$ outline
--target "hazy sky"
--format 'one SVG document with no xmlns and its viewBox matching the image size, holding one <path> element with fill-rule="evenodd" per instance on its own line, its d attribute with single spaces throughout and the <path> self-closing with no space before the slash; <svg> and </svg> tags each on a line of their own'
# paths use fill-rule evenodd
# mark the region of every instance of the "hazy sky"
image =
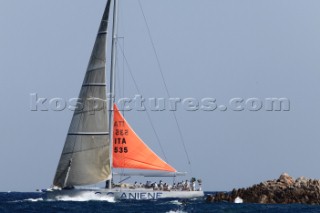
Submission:
<svg viewBox="0 0 320 213">
<path fill-rule="evenodd" d="M 230 190 L 235 187 L 244 187 L 268 179 L 276 178 L 284 171 L 295 177 L 304 176 L 320 179 L 320 142 L 320 96 L 320 1 L 314 0 L 141 0 L 146 15 L 168 87 L 172 97 L 216 98 L 218 104 L 227 104 L 231 98 L 258 98 L 262 100 L 274 97 L 290 99 L 291 111 L 272 112 L 262 109 L 256 112 L 246 110 L 238 112 L 228 110 L 224 112 L 217 110 L 208 112 L 200 111 L 189 112 L 178 107 L 177 115 L 192 164 L 192 175 L 203 179 L 205 190 Z M 91 52 L 106 0 L 87 1 L 83 0 L 23 0 L 1 1 L 0 12 L 0 93 L 2 100 L 0 107 L 0 191 L 32 191 L 38 188 L 46 188 L 51 185 L 72 116 L 72 111 L 54 112 L 30 112 L 30 93 L 37 93 L 39 97 L 53 98 L 58 97 L 66 99 L 77 97 Z M 167 97 L 140 9 L 137 0 L 120 0 L 120 13 L 119 36 L 124 37 L 125 54 L 137 82 L 144 97 Z M 169 162 L 180 171 L 190 171 L 172 115 L 169 111 L 150 113 Z M 163 156 L 144 112 L 126 112 L 127 119 L 136 131 L 154 151 Z M 131 97 L 137 93 L 125 66 L 125 96 Z M 122 70 L 122 59 L 120 54 L 118 67 Z"/>
</svg>

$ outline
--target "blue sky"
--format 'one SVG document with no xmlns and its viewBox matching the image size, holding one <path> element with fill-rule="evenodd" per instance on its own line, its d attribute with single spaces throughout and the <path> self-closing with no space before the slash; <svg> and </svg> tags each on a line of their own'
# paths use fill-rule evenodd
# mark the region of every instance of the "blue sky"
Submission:
<svg viewBox="0 0 320 213">
<path fill-rule="evenodd" d="M 227 104 L 231 98 L 239 98 L 289 98 L 291 106 L 290 111 L 271 112 L 263 109 L 258 111 L 189 111 L 179 108 L 176 114 L 180 124 L 192 165 L 192 175 L 203 178 L 205 190 L 230 190 L 235 187 L 244 187 L 264 180 L 278 177 L 284 171 L 295 177 L 304 176 L 320 178 L 319 162 L 320 110 L 319 87 L 320 24 L 320 1 L 276 0 L 202 0 L 198 1 L 184 0 L 141 0 L 159 57 L 168 88 L 172 97 L 215 98 L 219 104 Z M 106 0 L 89 1 L 79 0 L 59 1 L 23 0 L 2 1 L 0 9 L 0 67 L 1 71 L 0 92 L 2 99 L 0 109 L 0 170 L 0 191 L 32 191 L 37 188 L 45 188 L 51 185 L 72 115 L 70 111 L 30 112 L 30 93 L 36 93 L 41 97 L 66 99 L 77 97 L 105 5 Z M 167 97 L 143 18 L 137 0 L 121 0 L 119 36 L 124 37 L 125 53 L 143 97 Z M 169 163 L 181 171 L 190 171 L 171 112 L 150 112 Z M 127 119 L 135 130 L 156 153 L 162 153 L 144 113 L 132 111 L 125 114 Z M 132 97 L 137 93 L 125 66 L 125 96 Z M 119 72 L 122 72 L 122 58 L 119 54 Z"/>
</svg>

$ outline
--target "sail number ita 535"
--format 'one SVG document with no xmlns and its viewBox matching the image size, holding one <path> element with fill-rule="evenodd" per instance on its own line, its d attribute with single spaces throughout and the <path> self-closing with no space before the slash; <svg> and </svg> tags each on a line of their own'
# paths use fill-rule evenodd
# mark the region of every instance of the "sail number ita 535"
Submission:
<svg viewBox="0 0 320 213">
<path fill-rule="evenodd" d="M 129 151 L 128 147 L 126 146 L 127 144 L 126 136 L 127 138 L 129 134 L 129 130 L 125 128 L 124 121 L 115 121 L 114 124 L 114 153 L 128 153 Z"/>
</svg>

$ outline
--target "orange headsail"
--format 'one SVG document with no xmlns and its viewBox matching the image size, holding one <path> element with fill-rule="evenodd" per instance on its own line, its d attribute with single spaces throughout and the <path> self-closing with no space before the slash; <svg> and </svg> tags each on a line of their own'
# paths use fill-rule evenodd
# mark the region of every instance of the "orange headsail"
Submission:
<svg viewBox="0 0 320 213">
<path fill-rule="evenodd" d="M 139 137 L 132 129 L 122 115 L 118 109 L 116 105 L 114 105 L 114 118 L 113 141 L 113 167 L 116 168 L 139 169 L 144 170 L 158 170 L 172 172 L 176 172 L 176 170 L 164 161 L 151 150 Z"/>
</svg>

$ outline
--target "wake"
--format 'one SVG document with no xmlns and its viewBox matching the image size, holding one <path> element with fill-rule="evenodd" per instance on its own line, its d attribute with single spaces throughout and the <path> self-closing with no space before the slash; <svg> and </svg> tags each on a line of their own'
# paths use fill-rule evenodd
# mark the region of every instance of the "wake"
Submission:
<svg viewBox="0 0 320 213">
<path fill-rule="evenodd" d="M 58 202 L 62 201 L 69 202 L 82 202 L 97 201 L 101 201 L 105 202 L 114 203 L 116 202 L 114 197 L 106 195 L 96 194 L 91 193 L 93 192 L 85 192 L 80 195 L 76 196 L 69 196 L 65 195 L 57 196 L 53 199 L 48 199 L 44 197 L 32 198 L 28 198 L 19 200 L 9 201 L 10 202 L 54 202 Z"/>
<path fill-rule="evenodd" d="M 66 196 L 68 195 L 58 196 L 54 198 L 56 199 L 48 199 L 48 201 L 65 201 L 78 202 L 95 201 L 104 201 L 112 203 L 114 203 L 116 202 L 114 197 L 106 195 L 96 194 L 91 193 L 93 192 L 85 192 L 80 195 L 76 196 Z"/>
</svg>

